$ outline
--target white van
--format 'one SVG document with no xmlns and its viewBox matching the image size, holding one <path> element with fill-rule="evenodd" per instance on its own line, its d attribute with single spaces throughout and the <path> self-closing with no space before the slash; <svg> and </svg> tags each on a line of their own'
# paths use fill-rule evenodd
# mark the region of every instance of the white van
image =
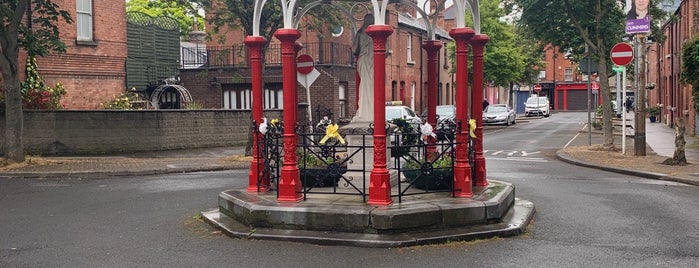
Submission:
<svg viewBox="0 0 699 268">
<path fill-rule="evenodd" d="M 525 106 L 525 117 L 528 116 L 534 115 L 534 114 L 546 117 L 550 116 L 550 111 L 549 102 L 547 97 L 541 97 L 534 95 L 527 99 Z"/>
</svg>

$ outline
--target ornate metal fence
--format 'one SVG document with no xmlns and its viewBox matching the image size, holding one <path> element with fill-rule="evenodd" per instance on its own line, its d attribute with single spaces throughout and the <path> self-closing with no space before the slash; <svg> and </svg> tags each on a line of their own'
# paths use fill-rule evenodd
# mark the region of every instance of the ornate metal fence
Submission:
<svg viewBox="0 0 699 268">
<path fill-rule="evenodd" d="M 315 128 L 314 132 L 309 132 L 310 126 L 298 125 L 295 131 L 297 139 L 296 157 L 300 175 L 304 201 L 310 195 L 323 194 L 361 196 L 362 202 L 367 202 L 370 174 L 373 164 L 369 159 L 373 159 L 373 139 L 371 127 L 358 131 L 345 131 L 340 136 L 337 125 L 329 124 L 321 128 Z M 400 203 L 405 196 L 442 192 L 454 192 L 453 175 L 456 143 L 455 136 L 461 126 L 452 122 L 441 122 L 434 131 L 417 131 L 420 126 L 389 129 L 387 137 L 390 141 L 387 151 L 391 153 L 391 160 L 387 163 L 391 179 L 392 197 L 397 197 Z M 272 189 L 278 189 L 278 185 L 283 158 L 282 123 L 275 121 L 265 122 L 263 127 L 256 126 L 255 129 L 264 130 L 264 138 L 262 143 L 257 145 L 264 156 L 261 175 L 258 181 L 258 187 L 270 185 Z"/>
</svg>

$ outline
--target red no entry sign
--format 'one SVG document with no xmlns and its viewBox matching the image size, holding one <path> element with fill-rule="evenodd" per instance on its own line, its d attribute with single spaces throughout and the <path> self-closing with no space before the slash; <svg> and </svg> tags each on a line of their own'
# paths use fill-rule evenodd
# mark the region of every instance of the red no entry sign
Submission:
<svg viewBox="0 0 699 268">
<path fill-rule="evenodd" d="M 615 65 L 623 66 L 629 64 L 633 59 L 634 54 L 633 53 L 633 49 L 630 44 L 622 43 L 618 43 L 613 46 L 610 53 L 611 60 Z"/>
<path fill-rule="evenodd" d="M 534 89 L 535 92 L 538 93 L 540 92 L 542 88 L 541 89 L 541 85 L 537 84 L 536 84 L 533 89 Z"/>
<path fill-rule="evenodd" d="M 312 57 L 304 54 L 305 55 L 299 55 L 297 58 L 297 71 L 302 74 L 307 74 L 311 73 L 314 68 L 314 62 Z"/>
</svg>

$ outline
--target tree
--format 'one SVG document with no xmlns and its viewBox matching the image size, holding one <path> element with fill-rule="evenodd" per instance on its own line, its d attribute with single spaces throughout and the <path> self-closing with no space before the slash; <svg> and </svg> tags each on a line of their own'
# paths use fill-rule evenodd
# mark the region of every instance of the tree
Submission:
<svg viewBox="0 0 699 268">
<path fill-rule="evenodd" d="M 541 57 L 535 58 L 527 58 L 534 55 L 527 51 L 532 48 L 521 46 L 515 33 L 515 26 L 501 19 L 506 15 L 506 10 L 501 6 L 497 0 L 486 0 L 480 2 L 481 26 L 481 32 L 489 36 L 490 41 L 486 44 L 483 59 L 484 81 L 499 86 L 510 86 L 512 83 L 530 79 L 524 77 L 530 72 L 532 67 L 541 65 Z M 456 66 L 455 61 L 455 57 L 454 42 L 448 44 L 449 53 L 452 66 Z M 467 14 L 467 25 L 473 26 L 472 16 Z M 539 63 L 527 66 L 527 63 L 532 63 L 537 62 Z M 469 66 L 469 72 L 472 72 L 473 68 Z M 457 70 L 451 69 L 452 74 Z"/>
<path fill-rule="evenodd" d="M 506 14 L 504 9 L 500 5 L 500 0 L 485 0 L 480 2 L 481 26 L 481 31 L 489 36 L 490 40 L 488 44 L 486 44 L 484 54 L 484 80 L 492 83 L 498 86 L 508 86 L 512 83 L 521 79 L 525 71 L 525 63 L 527 60 L 524 55 L 522 47 L 518 47 L 514 26 L 502 20 Z"/>
<path fill-rule="evenodd" d="M 72 19 L 67 11 L 59 9 L 58 5 L 49 0 L 7 0 L 0 3 L 0 17 L 3 21 L 0 25 L 0 50 L 3 54 L 0 58 L 0 68 L 2 73 L 3 89 L 5 100 L 5 140 L 4 147 L 5 158 L 17 162 L 24 162 L 23 131 L 22 98 L 19 75 L 21 71 L 19 64 L 19 49 L 22 48 L 27 51 L 28 56 L 44 56 L 52 52 L 65 52 L 66 46 L 60 39 L 57 23 L 62 20 L 72 24 Z M 24 18 L 27 14 L 30 19 Z"/>
<path fill-rule="evenodd" d="M 161 16 L 166 16 L 174 18 L 180 24 L 180 33 L 182 37 L 188 37 L 189 32 L 193 30 L 194 21 L 196 20 L 198 29 L 204 29 L 204 19 L 199 13 L 199 5 L 182 1 L 162 1 L 140 0 L 130 0 L 126 2 L 126 12 L 137 11 L 156 17 Z"/>
<path fill-rule="evenodd" d="M 225 40 L 225 34 L 220 31 L 226 27 L 231 30 L 241 30 L 247 35 L 253 35 L 253 24 L 254 0 L 167 0 L 163 2 L 174 3 L 180 6 L 194 6 L 203 8 L 207 14 L 207 21 L 212 27 L 213 33 L 218 34 L 218 40 Z M 309 11 L 307 18 L 301 26 L 307 29 L 320 31 L 327 30 L 329 25 L 338 25 L 342 23 L 342 17 L 341 13 L 334 9 L 326 7 L 322 4 L 319 8 L 315 8 Z M 278 1 L 267 1 L 266 5 L 264 6 L 260 20 L 260 34 L 268 40 L 271 40 L 275 31 L 283 26 L 282 11 Z M 302 7 L 316 0 L 298 0 L 296 7 Z"/>
<path fill-rule="evenodd" d="M 574 60 L 579 60 L 584 56 L 585 46 L 589 48 L 592 59 L 597 62 L 600 72 L 600 89 L 602 96 L 602 102 L 604 133 L 604 147 L 613 148 L 611 97 L 608 78 L 612 73 L 608 57 L 611 45 L 629 37 L 624 34 L 625 17 L 623 11 L 623 5 L 626 1 L 614 0 L 578 1 L 565 0 L 561 1 L 533 0 L 509 0 L 508 3 L 514 3 L 521 15 L 518 23 L 538 39 L 545 43 L 551 44 L 563 50 L 571 49 Z M 654 20 L 664 18 L 663 12 L 656 6 L 651 6 L 651 15 Z M 662 37 L 657 23 L 651 23 L 653 35 L 657 40 Z"/>
</svg>

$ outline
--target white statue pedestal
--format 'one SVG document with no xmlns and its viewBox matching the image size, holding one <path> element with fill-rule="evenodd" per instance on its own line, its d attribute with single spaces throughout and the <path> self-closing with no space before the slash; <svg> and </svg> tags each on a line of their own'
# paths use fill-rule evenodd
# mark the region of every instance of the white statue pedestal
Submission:
<svg viewBox="0 0 699 268">
<path fill-rule="evenodd" d="M 371 171 L 373 167 L 374 159 L 374 144 L 373 135 L 369 127 L 371 122 L 353 122 L 348 125 L 341 127 L 339 131 L 345 138 L 348 144 L 349 155 L 356 154 L 352 156 L 347 166 L 348 170 L 345 176 L 352 179 L 352 183 L 356 187 L 360 189 L 365 186 L 368 190 Z M 391 168 L 393 164 L 389 147 L 390 143 L 390 136 L 387 136 L 386 147 L 386 164 L 389 171 L 392 187 L 398 183 L 398 172 Z M 344 188 L 352 188 L 351 186 L 340 183 L 339 187 Z M 363 153 L 361 151 L 363 147 Z"/>
</svg>

